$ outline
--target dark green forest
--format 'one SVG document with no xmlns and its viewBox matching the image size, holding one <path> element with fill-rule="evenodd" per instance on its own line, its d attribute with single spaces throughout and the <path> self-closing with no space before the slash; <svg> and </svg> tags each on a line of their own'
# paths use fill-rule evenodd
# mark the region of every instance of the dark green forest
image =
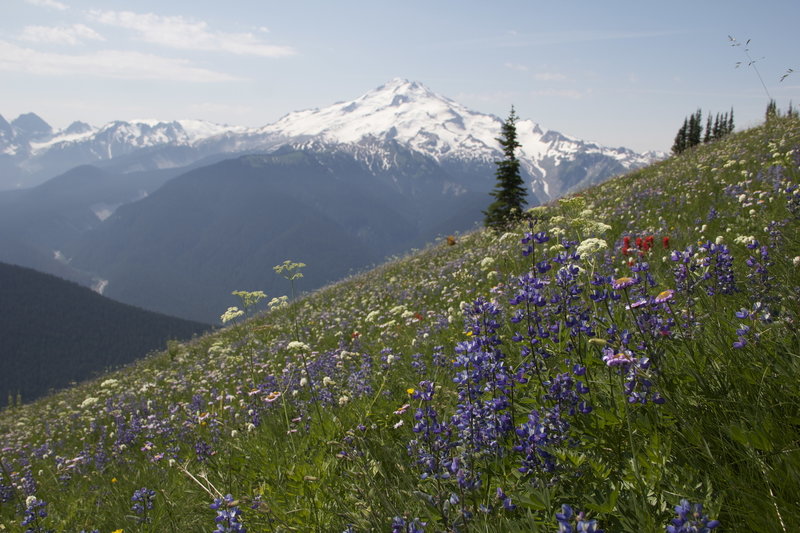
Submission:
<svg viewBox="0 0 800 533">
<path fill-rule="evenodd" d="M 142 357 L 151 351 L 164 349 L 168 340 L 185 340 L 210 329 L 209 325 L 170 317 L 113 301 L 77 284 L 23 267 L 0 263 L 0 378 L 0 398 L 28 402 L 52 390 L 66 387 L 72 382 L 84 380 Z"/>
</svg>

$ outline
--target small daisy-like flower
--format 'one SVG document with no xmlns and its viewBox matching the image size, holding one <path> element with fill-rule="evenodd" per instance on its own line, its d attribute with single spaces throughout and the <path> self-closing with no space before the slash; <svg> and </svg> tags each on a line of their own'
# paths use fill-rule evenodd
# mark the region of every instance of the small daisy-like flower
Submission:
<svg viewBox="0 0 800 533">
<path fill-rule="evenodd" d="M 636 279 L 631 277 L 622 277 L 617 279 L 612 282 L 612 288 L 616 290 L 624 289 L 630 287 L 636 283 Z"/>
<path fill-rule="evenodd" d="M 271 403 L 278 399 L 281 395 L 282 393 L 279 391 L 273 391 L 268 394 L 264 399 L 264 401 Z"/>
<path fill-rule="evenodd" d="M 410 404 L 405 404 L 396 410 L 394 412 L 395 415 L 401 415 L 405 413 L 406 411 L 410 406 Z"/>
<path fill-rule="evenodd" d="M 626 350 L 618 352 L 608 349 L 602 359 L 609 367 L 629 365 L 633 363 L 637 360 L 630 351 Z"/>
<path fill-rule="evenodd" d="M 674 295 L 674 290 L 670 289 L 660 292 L 654 299 L 655 303 L 664 303 L 673 299 Z"/>
<path fill-rule="evenodd" d="M 406 392 L 408 393 L 406 394 L 413 395 L 415 393 L 415 389 L 413 388 L 408 388 Z"/>
<path fill-rule="evenodd" d="M 625 307 L 628 309 L 634 309 L 643 306 L 647 304 L 647 300 L 643 298 L 633 302 L 628 306 Z"/>
</svg>

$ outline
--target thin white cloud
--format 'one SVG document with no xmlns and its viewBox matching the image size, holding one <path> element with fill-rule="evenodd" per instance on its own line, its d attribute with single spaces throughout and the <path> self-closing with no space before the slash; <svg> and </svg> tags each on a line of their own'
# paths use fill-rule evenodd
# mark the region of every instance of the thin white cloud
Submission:
<svg viewBox="0 0 800 533">
<path fill-rule="evenodd" d="M 213 82 L 236 81 L 240 79 L 227 74 L 193 66 L 188 60 L 167 58 L 150 54 L 127 51 L 107 50 L 84 54 L 67 54 L 42 52 L 0 40 L 0 71 L 20 72 L 39 75 L 62 76 L 86 75 L 99 77 L 120 79 L 198 82 L 202 83 Z"/>
<path fill-rule="evenodd" d="M 532 92 L 533 96 L 540 96 L 564 98 L 576 100 L 582 99 L 592 93 L 592 89 L 587 89 L 582 91 L 573 89 L 545 89 Z"/>
<path fill-rule="evenodd" d="M 265 57 L 282 57 L 296 54 L 292 47 L 267 44 L 252 33 L 230 33 L 211 31 L 206 22 L 186 19 L 181 16 L 163 16 L 152 13 L 141 14 L 128 11 L 107 11 L 93 10 L 88 13 L 92 19 L 98 22 L 135 31 L 143 41 L 178 49 L 204 51 L 222 51 L 242 55 L 253 55 Z"/>
<path fill-rule="evenodd" d="M 63 11 L 68 9 L 68 6 L 63 3 L 56 0 L 24 0 L 29 4 L 37 6 L 50 8 Z"/>
<path fill-rule="evenodd" d="M 196 115 L 219 114 L 244 115 L 248 115 L 254 113 L 254 108 L 250 106 L 213 102 L 204 102 L 197 104 L 193 104 L 189 107 Z"/>
<path fill-rule="evenodd" d="M 518 71 L 525 72 L 529 70 L 527 66 L 519 64 L 511 63 L 512 62 L 507 62 L 503 65 L 507 68 Z"/>
<path fill-rule="evenodd" d="M 75 24 L 71 26 L 50 27 L 52 26 L 25 26 L 19 38 L 25 41 L 39 43 L 57 44 L 76 45 L 83 41 L 89 40 L 104 41 L 104 37 L 91 28 L 82 24 Z"/>
<path fill-rule="evenodd" d="M 566 80 L 566 76 L 560 73 L 546 72 L 541 72 L 534 75 L 535 79 L 539 81 L 562 81 Z"/>
</svg>

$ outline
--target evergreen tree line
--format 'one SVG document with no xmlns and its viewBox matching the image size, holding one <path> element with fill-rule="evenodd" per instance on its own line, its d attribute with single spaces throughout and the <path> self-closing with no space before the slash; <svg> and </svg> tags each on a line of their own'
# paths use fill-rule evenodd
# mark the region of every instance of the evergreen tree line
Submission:
<svg viewBox="0 0 800 533">
<path fill-rule="evenodd" d="M 681 153 L 687 149 L 702 143 L 706 143 L 720 139 L 725 136 L 734 131 L 734 115 L 732 107 L 729 113 L 717 113 L 713 120 L 711 114 L 708 115 L 704 131 L 702 119 L 702 111 L 698 109 L 695 113 L 684 119 L 683 125 L 679 130 L 676 136 L 672 149 L 672 153 L 676 155 Z"/>
<path fill-rule="evenodd" d="M 771 99 L 766 109 L 765 118 L 768 121 L 774 118 L 777 118 L 783 116 L 774 99 Z M 794 118 L 798 117 L 798 111 L 794 109 L 791 100 L 789 106 L 786 112 L 786 117 L 790 118 Z"/>
</svg>

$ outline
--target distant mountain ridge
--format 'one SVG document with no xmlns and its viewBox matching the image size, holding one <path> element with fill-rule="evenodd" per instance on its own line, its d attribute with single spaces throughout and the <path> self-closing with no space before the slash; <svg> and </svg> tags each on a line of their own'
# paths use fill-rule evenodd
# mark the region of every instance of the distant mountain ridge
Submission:
<svg viewBox="0 0 800 533">
<path fill-rule="evenodd" d="M 391 171 L 375 173 L 369 162 L 342 151 L 318 151 L 308 148 L 286 146 L 270 154 L 253 154 L 198 168 L 173 179 L 143 200 L 120 207 L 112 216 L 64 250 L 73 268 L 107 281 L 105 294 L 120 301 L 195 320 L 214 321 L 228 306 L 238 304 L 231 291 L 262 289 L 272 296 L 288 293 L 287 283 L 270 269 L 288 258 L 307 263 L 300 290 L 311 290 L 429 242 L 439 235 L 474 227 L 486 202 L 486 193 L 466 189 L 454 191 L 457 181 L 431 159 L 396 144 L 383 144 L 384 154 L 397 162 Z"/>
<path fill-rule="evenodd" d="M 109 164 L 121 172 L 186 166 L 212 154 L 276 150 L 279 146 L 313 141 L 320 145 L 356 145 L 378 141 L 393 140 L 412 150 L 431 157 L 442 164 L 470 165 L 477 162 L 490 163 L 500 156 L 495 139 L 500 132 L 501 119 L 492 115 L 476 112 L 432 91 L 420 83 L 396 78 L 356 99 L 322 108 L 289 113 L 274 123 L 258 128 L 220 125 L 200 120 L 161 121 L 157 120 L 115 121 L 96 129 L 77 121 L 64 130 L 55 132 L 38 116 L 28 113 L 9 123 L 0 116 L 0 189 L 29 187 L 81 164 Z M 576 183 L 561 184 L 561 169 L 586 158 L 614 161 L 622 171 L 645 166 L 664 155 L 651 152 L 642 154 L 623 148 L 611 148 L 573 138 L 554 131 L 544 131 L 531 120 L 519 120 L 518 126 L 519 139 L 522 145 L 519 156 L 534 193 L 539 199 L 552 199 L 575 187 Z"/>
<path fill-rule="evenodd" d="M 79 282 L 121 302 L 189 319 L 215 323 L 223 310 L 236 303 L 232 290 L 264 290 L 275 296 L 287 292 L 270 267 L 289 258 L 309 264 L 302 290 L 312 290 L 442 236 L 474 228 L 481 220 L 495 182 L 495 161 L 502 158 L 498 142 L 502 119 L 471 110 L 414 82 L 396 78 L 354 100 L 289 114 L 262 128 L 223 126 L 201 121 L 116 121 L 97 129 L 78 122 L 57 133 L 34 115 L 26 114 L 9 123 L 0 117 L 0 182 L 33 184 L 58 169 L 68 169 L 32 188 L 0 191 L 0 261 L 31 267 Z M 651 162 L 659 154 L 639 154 L 623 148 L 608 148 L 545 130 L 530 120 L 517 121 L 523 179 L 530 185 L 529 205 L 536 205 Z"/>
</svg>

